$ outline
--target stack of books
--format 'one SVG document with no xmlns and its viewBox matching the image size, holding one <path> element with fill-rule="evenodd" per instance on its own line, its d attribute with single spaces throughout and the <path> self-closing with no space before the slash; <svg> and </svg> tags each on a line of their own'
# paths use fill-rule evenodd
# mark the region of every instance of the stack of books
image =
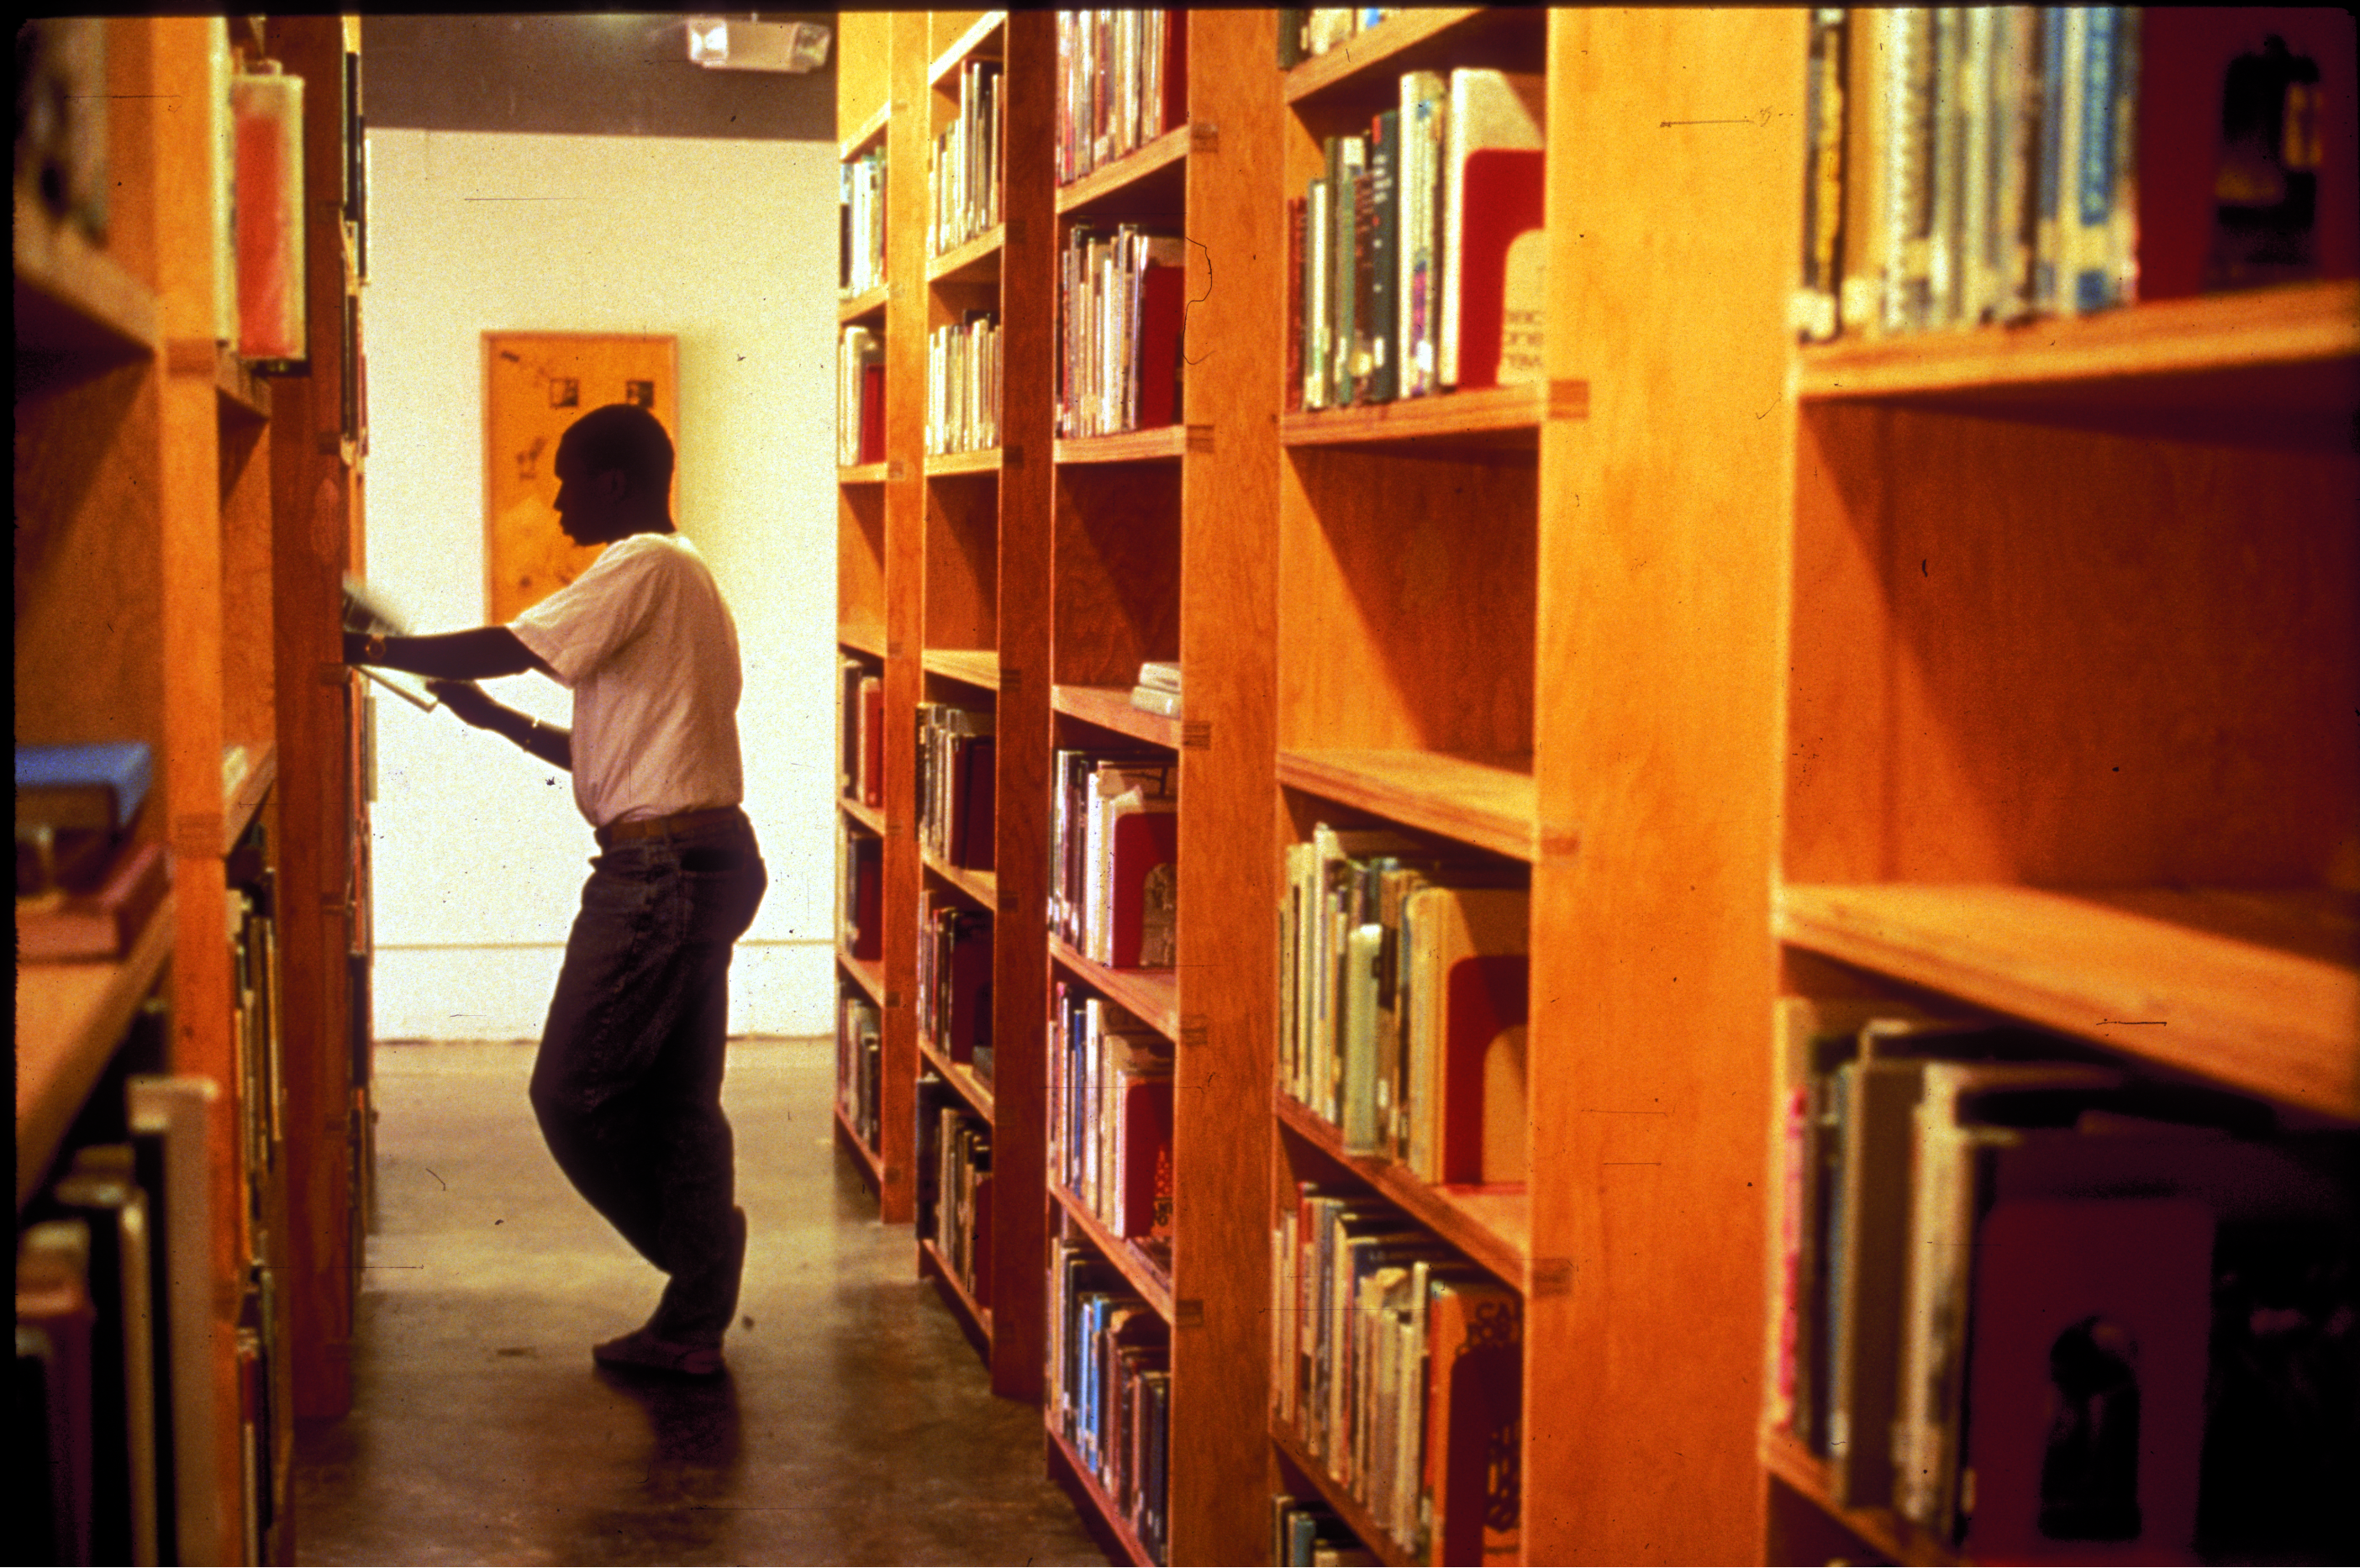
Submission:
<svg viewBox="0 0 2360 1568">
<path fill-rule="evenodd" d="M 839 166 L 840 231 L 839 297 L 843 299 L 852 299 L 885 283 L 885 186 L 887 169 L 883 148 L 877 148 Z"/>
<path fill-rule="evenodd" d="M 1172 11 L 1099 10 L 1057 13 L 1058 95 L 1055 157 L 1056 181 L 1063 186 L 1118 159 L 1187 122 L 1185 13 Z"/>
<path fill-rule="evenodd" d="M 1515 1465 L 1496 1463 L 1491 1456 L 1518 1451 L 1522 1409 L 1522 1297 L 1382 1201 L 1305 1181 L 1273 1236 L 1273 1420 L 1356 1499 L 1409 1561 L 1451 1563 L 1516 1562 L 1520 1510 Z"/>
<path fill-rule="evenodd" d="M 1060 1237 L 1052 1242 L 1049 1314 L 1050 1421 L 1157 1564 L 1167 1561 L 1166 1516 L 1170 1378 L 1169 1330 L 1153 1309 L 1131 1291 L 1120 1274 L 1080 1242 Z"/>
<path fill-rule="evenodd" d="M 993 953 L 992 916 L 989 912 L 949 902 L 938 903 L 930 890 L 920 894 L 917 987 L 918 1027 L 939 1051 L 955 1062 L 972 1063 L 986 1083 L 992 1078 L 993 1057 L 991 1006 Z"/>
<path fill-rule="evenodd" d="M 1087 751 L 1061 750 L 1055 757 L 1053 840 L 1057 878 L 1053 891 L 1052 923 L 1055 936 L 1085 957 L 1116 968 L 1168 968 L 1175 962 L 1179 768 L 1165 753 L 1109 757 Z"/>
<path fill-rule="evenodd" d="M 993 867 L 996 794 L 994 712 L 924 702 L 918 707 L 918 801 L 920 841 L 927 852 L 946 866 L 988 871 Z"/>
<path fill-rule="evenodd" d="M 990 450 L 1000 444 L 1001 407 L 1001 336 L 998 312 L 986 310 L 967 310 L 960 321 L 934 328 L 928 335 L 928 417 L 925 434 L 927 453 L 934 455 Z"/>
<path fill-rule="evenodd" d="M 1001 154 L 1004 115 L 1001 93 L 1001 68 L 998 61 L 970 60 L 962 66 L 958 83 L 959 107 L 956 119 L 936 136 L 930 163 L 928 255 L 939 256 L 1002 223 Z"/>
<path fill-rule="evenodd" d="M 1374 116 L 1367 134 L 1327 137 L 1324 169 L 1289 206 L 1290 255 L 1287 406 L 1293 411 L 1381 403 L 1445 391 L 1543 380 L 1545 91 L 1540 76 L 1465 67 L 1449 72 L 1413 71 L 1401 77 L 1399 104 Z"/>
<path fill-rule="evenodd" d="M 169 860 L 160 843 L 137 841 L 132 831 L 154 780 L 153 753 L 145 742 L 16 746 L 16 932 L 19 959 L 49 963 L 121 958 L 135 942 L 169 889 Z"/>
<path fill-rule="evenodd" d="M 1528 1012 L 1530 894 L 1522 868 L 1443 855 L 1390 830 L 1336 830 L 1321 822 L 1309 842 L 1288 846 L 1281 909 L 1280 1065 L 1282 1090 L 1338 1127 L 1347 1152 L 1395 1159 L 1429 1182 L 1513 1184 L 1526 1178 L 1524 1034 Z"/>
<path fill-rule="evenodd" d="M 1081 438 L 1167 426 L 1177 421 L 1181 411 L 1182 332 L 1185 310 L 1185 242 L 1178 234 L 1148 233 L 1132 223 L 1109 230 L 1076 223 L 1061 254 L 1058 294 L 1061 347 L 1056 404 L 1056 430 L 1060 438 Z"/>
<path fill-rule="evenodd" d="M 1183 717 L 1181 665 L 1176 661 L 1148 661 L 1142 664 L 1131 695 L 1132 705 L 1140 710 L 1175 719 Z"/>
</svg>

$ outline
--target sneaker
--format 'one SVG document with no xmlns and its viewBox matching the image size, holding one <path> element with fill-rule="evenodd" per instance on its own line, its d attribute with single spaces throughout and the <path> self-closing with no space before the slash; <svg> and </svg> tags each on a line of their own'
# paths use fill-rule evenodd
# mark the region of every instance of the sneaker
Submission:
<svg viewBox="0 0 2360 1568">
<path fill-rule="evenodd" d="M 694 1378 L 709 1378 L 720 1375 L 725 1368 L 720 1346 L 684 1344 L 660 1339 L 644 1327 L 623 1336 L 594 1345 L 592 1354 L 596 1364 L 612 1368 L 653 1372 Z"/>
</svg>

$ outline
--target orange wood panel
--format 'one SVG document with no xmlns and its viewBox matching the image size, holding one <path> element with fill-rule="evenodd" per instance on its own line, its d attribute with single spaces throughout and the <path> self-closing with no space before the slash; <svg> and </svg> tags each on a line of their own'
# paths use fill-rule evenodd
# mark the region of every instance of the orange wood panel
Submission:
<svg viewBox="0 0 2360 1568">
<path fill-rule="evenodd" d="M 884 567 L 884 511 L 882 489 L 877 485 L 838 485 L 837 575 L 838 626 L 842 628 L 883 628 L 886 619 L 886 591 Z"/>
<path fill-rule="evenodd" d="M 1571 1259 L 1570 1289 L 1527 1301 L 1524 1550 L 1527 1562 L 1752 1561 L 1763 1540 L 1754 1432 L 1759 1410 L 1770 1007 L 1775 978 L 1767 923 L 1777 803 L 1788 408 L 1779 343 L 1796 249 L 1803 20 L 1800 12 L 1550 13 L 1548 376 L 1589 384 L 1589 419 L 1549 423 L 1542 436 L 1535 772 L 1546 853 L 1535 867 L 1531 1112 L 1535 1166 L 1551 1173 L 1532 1191 L 1533 1251 Z"/>
<path fill-rule="evenodd" d="M 836 53 L 837 136 L 840 142 L 853 139 L 886 111 L 894 88 L 890 77 L 891 55 L 895 43 L 889 13 L 846 11 L 836 16 Z"/>
<path fill-rule="evenodd" d="M 1165 464 L 1076 465 L 1059 464 L 1055 480 L 1054 679 L 1059 684 L 1131 686 L 1142 662 L 1179 656 L 1180 530 L 1178 471 Z"/>
<path fill-rule="evenodd" d="M 925 486 L 925 643 L 928 648 L 979 648 L 995 647 L 998 641 L 999 500 L 994 476 L 986 474 L 929 480 Z"/>
<path fill-rule="evenodd" d="M 679 447 L 678 340 L 668 335 L 488 332 L 483 334 L 485 433 L 486 621 L 503 625 L 575 579 L 604 548 L 576 545 L 562 532 L 553 504 L 559 490 L 554 458 L 563 433 L 578 419 L 601 406 L 628 402 L 649 408 Z M 680 474 L 675 465 L 669 503 L 676 518 Z"/>
<path fill-rule="evenodd" d="M 224 733 L 227 743 L 256 748 L 274 742 L 276 580 L 268 425 L 247 418 L 223 418 L 219 448 L 222 559 Z"/>
<path fill-rule="evenodd" d="M 1185 395 L 1190 448 L 1181 465 L 1180 653 L 1187 706 L 1181 760 L 1178 963 L 1182 986 L 1174 1134 L 1175 1179 L 1170 1547 L 1174 1562 L 1251 1562 L 1265 1549 L 1266 1515 L 1260 1506 L 1274 1473 L 1266 1434 L 1270 1214 L 1263 1180 L 1273 1155 L 1277 877 L 1277 528 L 1279 379 L 1260 354 L 1218 350 L 1272 341 L 1268 324 L 1284 319 L 1286 249 L 1276 147 L 1283 119 L 1273 12 L 1195 11 L 1187 14 L 1192 143 L 1187 164 L 1188 299 Z"/>
</svg>

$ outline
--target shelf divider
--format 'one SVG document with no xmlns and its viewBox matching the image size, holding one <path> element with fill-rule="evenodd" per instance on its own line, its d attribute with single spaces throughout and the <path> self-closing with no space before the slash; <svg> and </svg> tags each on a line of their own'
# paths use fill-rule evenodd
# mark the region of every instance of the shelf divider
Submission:
<svg viewBox="0 0 2360 1568">
<path fill-rule="evenodd" d="M 1119 1003 L 1168 1039 L 1176 1041 L 1180 1039 L 1180 996 L 1176 970 L 1117 969 L 1087 958 L 1053 936 L 1050 953 L 1055 963 L 1109 999 Z"/>
</svg>

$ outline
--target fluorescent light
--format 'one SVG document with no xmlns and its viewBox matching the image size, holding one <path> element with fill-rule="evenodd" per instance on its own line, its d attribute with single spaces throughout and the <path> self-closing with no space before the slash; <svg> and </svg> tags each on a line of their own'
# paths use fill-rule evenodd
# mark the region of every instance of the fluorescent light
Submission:
<svg viewBox="0 0 2360 1568">
<path fill-rule="evenodd" d="M 808 23 L 768 23 L 701 15 L 687 19 L 688 59 L 705 68 L 803 73 L 825 65 L 833 33 L 827 27 Z"/>
</svg>

